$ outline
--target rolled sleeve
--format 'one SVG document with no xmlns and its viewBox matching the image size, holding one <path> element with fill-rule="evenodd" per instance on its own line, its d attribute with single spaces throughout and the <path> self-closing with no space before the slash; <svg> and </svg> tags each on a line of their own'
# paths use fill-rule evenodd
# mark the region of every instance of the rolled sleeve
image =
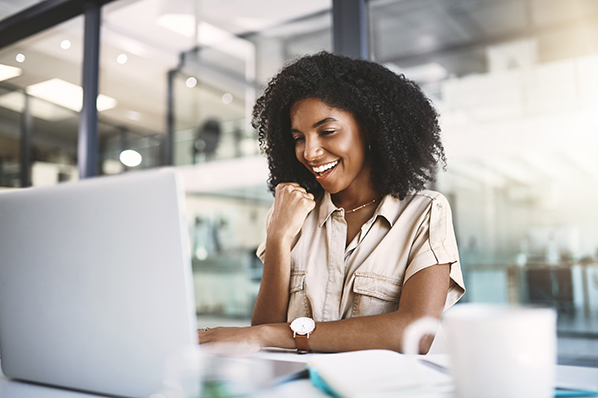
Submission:
<svg viewBox="0 0 598 398">
<path fill-rule="evenodd" d="M 451 281 L 445 305 L 445 310 L 456 303 L 463 295 L 465 291 L 455 235 L 452 220 L 452 215 L 448 201 L 443 195 L 439 194 L 431 198 L 430 205 L 418 230 L 411 254 L 411 260 L 405 272 L 404 283 L 417 272 L 430 266 L 444 264 L 449 264 Z"/>
</svg>

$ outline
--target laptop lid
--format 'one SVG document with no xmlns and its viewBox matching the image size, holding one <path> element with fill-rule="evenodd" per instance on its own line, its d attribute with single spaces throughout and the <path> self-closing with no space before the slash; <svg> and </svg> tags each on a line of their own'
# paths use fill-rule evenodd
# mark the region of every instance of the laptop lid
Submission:
<svg viewBox="0 0 598 398">
<path fill-rule="evenodd" d="M 196 343 L 196 323 L 187 228 L 183 210 L 183 194 L 176 170 L 162 169 L 109 177 L 102 177 L 45 188 L 21 189 L 0 194 L 0 346 L 2 370 L 9 377 L 29 381 L 118 396 L 146 397 L 161 390 L 165 359 L 174 352 Z"/>
</svg>

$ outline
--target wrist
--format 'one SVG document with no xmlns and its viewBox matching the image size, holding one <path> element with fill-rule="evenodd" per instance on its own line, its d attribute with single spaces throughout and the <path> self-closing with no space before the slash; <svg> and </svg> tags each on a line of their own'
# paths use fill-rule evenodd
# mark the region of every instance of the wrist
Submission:
<svg viewBox="0 0 598 398">
<path fill-rule="evenodd" d="M 292 331 L 296 346 L 298 354 L 303 354 L 307 353 L 311 351 L 309 341 L 310 335 L 315 331 L 316 325 L 313 319 L 308 317 L 298 317 L 290 323 L 289 327 Z"/>
<path fill-rule="evenodd" d="M 277 247 L 281 250 L 290 251 L 291 243 L 294 236 L 291 236 L 282 232 L 272 232 L 268 231 L 266 239 L 266 248 L 273 248 Z"/>
<path fill-rule="evenodd" d="M 257 325 L 256 328 L 261 347 L 272 347 L 294 349 L 295 347 L 295 343 L 288 323 L 278 323 L 272 324 Z"/>
</svg>

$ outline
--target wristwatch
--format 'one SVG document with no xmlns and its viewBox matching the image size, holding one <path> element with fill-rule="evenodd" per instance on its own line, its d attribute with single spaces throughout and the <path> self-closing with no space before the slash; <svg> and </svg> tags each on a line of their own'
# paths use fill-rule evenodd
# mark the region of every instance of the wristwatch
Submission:
<svg viewBox="0 0 598 398">
<path fill-rule="evenodd" d="M 289 326 L 293 332 L 293 337 L 295 340 L 298 354 L 304 354 L 310 352 L 309 344 L 308 340 L 310 335 L 315 329 L 315 323 L 313 319 L 306 317 L 300 317 L 293 320 Z"/>
</svg>

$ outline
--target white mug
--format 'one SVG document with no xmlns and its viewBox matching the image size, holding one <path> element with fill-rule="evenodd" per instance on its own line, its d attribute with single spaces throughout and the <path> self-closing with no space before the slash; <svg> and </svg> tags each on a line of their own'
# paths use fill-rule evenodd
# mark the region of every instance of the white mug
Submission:
<svg viewBox="0 0 598 398">
<path fill-rule="evenodd" d="M 456 396 L 460 398 L 505 398 L 550 398 L 554 396 L 554 388 L 556 368 L 556 312 L 551 308 L 517 307 L 498 305 L 470 303 L 456 305 L 444 314 L 442 325 L 448 340 L 451 363 L 450 372 L 454 379 Z M 406 334 L 406 345 L 415 346 L 421 335 L 436 331 L 438 323 L 429 318 L 424 318 L 412 324 Z"/>
</svg>

